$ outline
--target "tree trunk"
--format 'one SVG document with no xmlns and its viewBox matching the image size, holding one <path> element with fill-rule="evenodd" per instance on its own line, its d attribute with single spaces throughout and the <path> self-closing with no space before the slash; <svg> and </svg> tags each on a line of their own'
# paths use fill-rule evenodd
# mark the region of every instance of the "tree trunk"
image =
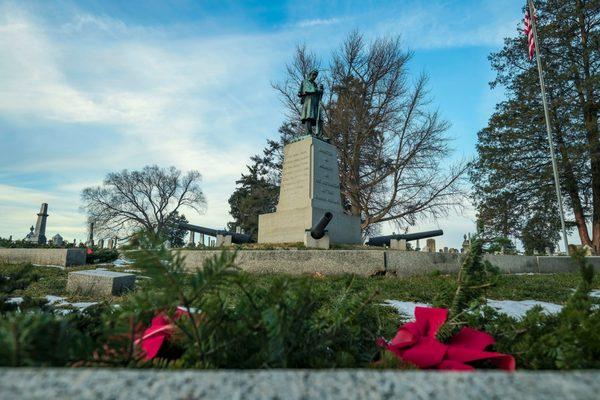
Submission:
<svg viewBox="0 0 600 400">
<path fill-rule="evenodd" d="M 564 186 L 566 191 L 570 198 L 579 236 L 582 244 L 593 246 L 588 231 L 578 186 L 573 170 L 573 166 L 569 158 L 567 150 L 564 144 L 562 132 L 559 128 L 555 128 L 557 136 L 558 149 L 561 156 L 564 176 L 565 180 Z"/>
<path fill-rule="evenodd" d="M 583 77 L 582 87 L 579 89 L 582 105 L 590 157 L 592 181 L 592 246 L 595 254 L 600 254 L 600 136 L 598 126 L 598 106 L 594 98 L 593 81 L 591 74 L 590 59 L 590 50 L 588 44 L 588 39 L 587 22 L 583 11 L 584 7 L 580 0 L 577 4 L 580 11 L 578 19 L 582 45 Z"/>
</svg>

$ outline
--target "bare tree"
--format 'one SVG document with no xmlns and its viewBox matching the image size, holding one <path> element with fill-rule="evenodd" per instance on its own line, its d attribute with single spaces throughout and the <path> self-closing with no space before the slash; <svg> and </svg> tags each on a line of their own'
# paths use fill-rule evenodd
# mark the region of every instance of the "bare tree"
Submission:
<svg viewBox="0 0 600 400">
<path fill-rule="evenodd" d="M 91 221 L 94 221 L 99 231 L 128 237 L 137 230 L 143 229 L 151 231 L 160 236 L 167 234 L 167 230 L 171 228 L 172 223 L 178 218 L 181 207 L 187 207 L 199 213 L 203 212 L 206 204 L 205 198 L 200 186 L 201 176 L 198 171 L 190 171 L 184 174 L 174 167 L 166 168 L 160 168 L 156 165 L 144 167 L 141 171 L 130 171 L 126 170 L 108 174 L 102 186 L 84 188 L 82 192 L 83 208 Z"/>
<path fill-rule="evenodd" d="M 323 101 L 324 131 L 340 152 L 340 178 L 343 204 L 350 213 L 361 217 L 363 230 L 372 230 L 375 224 L 389 221 L 401 228 L 413 225 L 422 217 L 439 217 L 462 207 L 466 192 L 462 183 L 468 162 L 461 162 L 450 166 L 448 161 L 451 151 L 446 133 L 450 125 L 431 106 L 427 86 L 428 78 L 423 73 L 414 84 L 409 83 L 407 64 L 412 55 L 402 48 L 399 38 L 379 38 L 368 44 L 362 35 L 355 31 L 348 36 L 337 51 L 333 52 L 328 70 L 321 71 L 319 78 L 326 86 L 326 96 Z M 308 71 L 321 65 L 316 57 L 303 46 L 298 46 L 293 62 L 287 66 L 287 76 L 283 83 L 274 84 L 288 110 L 288 118 L 292 126 L 298 126 L 299 112 L 297 97 L 298 86 Z"/>
</svg>

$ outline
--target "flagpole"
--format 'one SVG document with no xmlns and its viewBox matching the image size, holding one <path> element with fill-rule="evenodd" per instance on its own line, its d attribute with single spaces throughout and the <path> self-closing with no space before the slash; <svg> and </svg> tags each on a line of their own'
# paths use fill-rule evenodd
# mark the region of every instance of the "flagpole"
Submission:
<svg viewBox="0 0 600 400">
<path fill-rule="evenodd" d="M 569 254 L 567 234 L 565 224 L 563 204 L 558 173 L 557 163 L 555 155 L 547 100 L 545 90 L 545 86 L 539 47 L 536 22 L 536 12 L 532 0 L 528 0 L 529 13 L 534 37 L 536 57 L 540 82 L 545 118 L 549 145 L 555 183 L 556 194 L 559 208 L 562 231 L 565 250 L 565 254 Z"/>
</svg>

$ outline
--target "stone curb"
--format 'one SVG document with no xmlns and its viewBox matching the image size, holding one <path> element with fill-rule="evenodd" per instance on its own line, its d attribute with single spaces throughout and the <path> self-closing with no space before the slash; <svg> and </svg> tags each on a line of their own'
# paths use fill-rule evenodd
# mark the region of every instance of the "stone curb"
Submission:
<svg viewBox="0 0 600 400">
<path fill-rule="evenodd" d="M 401 276 L 424 275 L 437 271 L 445 273 L 457 273 L 462 259 L 462 255 L 445 253 L 433 253 L 387 250 L 238 250 L 237 263 L 242 270 L 253 273 L 278 273 L 301 274 L 319 272 L 326 275 L 353 274 L 365 276 L 382 275 Z M 493 255 L 487 254 L 484 258 L 500 269 L 502 273 L 510 274 L 519 273 L 543 273 L 576 272 L 577 268 L 567 256 L 533 256 Z M 220 254 L 220 250 L 181 250 L 180 252 L 185 258 L 185 269 L 190 272 L 202 267 L 204 261 L 216 255 Z M 594 265 L 595 269 L 600 271 L 600 257 L 587 257 L 588 261 Z"/>
<path fill-rule="evenodd" d="M 379 400 L 390 399 L 468 400 L 473 399 L 545 399 L 596 399 L 600 388 L 600 373 L 593 371 L 567 372 L 519 372 L 515 373 L 487 372 L 465 373 L 362 370 L 273 370 L 251 371 L 218 370 L 212 371 L 179 371 L 104 369 L 14 369 L 0 369 L 0 397 L 5 400 L 20 399 L 91 399 L 95 400 L 110 399 L 231 399 L 244 400 L 267 399 L 306 400 L 369 399 Z"/>
</svg>

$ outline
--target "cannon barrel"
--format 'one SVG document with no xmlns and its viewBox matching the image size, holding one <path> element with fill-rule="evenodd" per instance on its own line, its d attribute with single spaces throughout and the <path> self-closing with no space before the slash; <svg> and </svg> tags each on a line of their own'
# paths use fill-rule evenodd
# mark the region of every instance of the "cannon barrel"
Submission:
<svg viewBox="0 0 600 400">
<path fill-rule="evenodd" d="M 439 236 L 443 235 L 443 230 L 435 230 L 433 231 L 419 232 L 415 233 L 391 235 L 375 237 L 370 238 L 366 244 L 370 246 L 382 246 L 386 245 L 389 246 L 392 239 L 399 240 L 403 240 L 410 241 L 433 237 Z"/>
<path fill-rule="evenodd" d="M 232 243 L 239 244 L 250 243 L 253 241 L 250 235 L 233 232 L 228 231 L 224 230 L 218 230 L 204 227 L 196 225 L 182 223 L 178 225 L 183 229 L 211 236 L 223 235 L 224 236 L 231 236 L 232 240 Z"/>
<path fill-rule="evenodd" d="M 334 215 L 330 212 L 326 212 L 316 225 L 312 227 L 310 231 L 311 237 L 315 239 L 316 240 L 323 238 L 326 232 L 325 228 L 326 228 L 329 223 L 330 223 Z"/>
</svg>

